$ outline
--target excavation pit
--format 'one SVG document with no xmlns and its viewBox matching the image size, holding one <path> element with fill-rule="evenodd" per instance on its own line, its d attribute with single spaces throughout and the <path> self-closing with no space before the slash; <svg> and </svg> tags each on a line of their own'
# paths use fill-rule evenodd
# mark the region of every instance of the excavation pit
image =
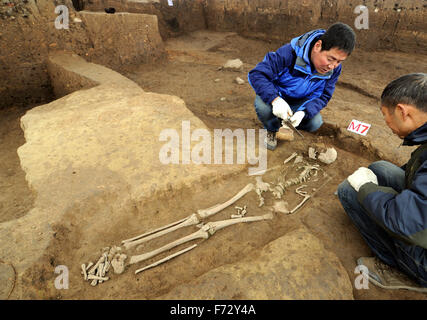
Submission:
<svg viewBox="0 0 427 320">
<path fill-rule="evenodd" d="M 122 240 L 186 217 L 196 211 L 226 201 L 256 178 L 248 176 L 248 165 L 186 165 L 166 166 L 159 162 L 160 134 L 164 127 L 181 131 L 182 121 L 190 121 L 192 130 L 201 128 L 211 133 L 216 129 L 261 129 L 253 107 L 254 93 L 247 81 L 247 73 L 270 51 L 275 50 L 292 37 L 308 30 L 306 25 L 294 23 L 295 28 L 272 27 L 260 9 L 258 19 L 251 7 L 221 11 L 214 0 L 204 7 L 201 1 L 188 2 L 174 1 L 175 6 L 166 9 L 166 2 L 119 6 L 117 1 L 110 1 L 107 6 L 116 7 L 117 15 L 103 14 L 102 9 L 85 5 L 84 10 L 70 13 L 90 26 L 75 22 L 66 36 L 58 31 L 36 33 L 48 36 L 31 59 L 26 56 L 16 73 L 6 70 L 10 82 L 0 88 L 0 92 L 27 92 L 46 99 L 54 92 L 57 99 L 31 109 L 4 108 L 1 120 L 4 124 L 1 144 L 5 148 L 0 175 L 10 177 L 9 168 L 20 172 L 16 179 L 2 180 L 2 193 L 0 233 L 2 252 L 1 260 L 14 266 L 17 278 L 9 298 L 18 299 L 376 299 L 425 299 L 424 295 L 399 290 L 391 292 L 372 287 L 367 292 L 354 289 L 356 258 L 371 254 L 339 203 L 335 193 L 338 185 L 357 168 L 382 158 L 400 165 L 406 162 L 412 149 L 399 146 L 400 142 L 385 125 L 379 109 L 379 94 L 387 83 L 403 73 L 416 72 L 427 65 L 420 39 L 425 35 L 417 33 L 417 41 L 410 41 L 411 30 L 403 26 L 393 31 L 395 15 L 389 17 L 381 32 L 372 27 L 371 39 L 359 31 L 361 45 L 345 63 L 333 97 L 322 113 L 325 123 L 320 131 L 289 142 L 281 141 L 274 152 L 268 152 L 268 168 L 283 167 L 283 160 L 296 151 L 308 161 L 308 146 L 320 151 L 333 146 L 338 152 L 338 159 L 330 165 L 318 163 L 331 179 L 323 186 L 313 182 L 303 190 L 313 195 L 298 211 L 290 215 L 275 213 L 273 220 L 237 224 L 218 231 L 210 239 L 193 241 L 197 247 L 177 258 L 136 275 L 135 270 L 186 247 L 182 245 L 146 261 L 130 266 L 120 276 L 109 272 L 110 280 L 93 287 L 81 275 L 81 264 L 98 259 L 104 246 L 120 245 Z M 264 206 L 260 208 L 257 194 L 251 192 L 231 206 L 212 217 L 207 221 L 225 220 L 237 213 L 236 207 L 247 206 L 247 216 L 257 216 L 269 213 L 276 200 L 266 192 Z M 198 230 L 192 225 L 147 243 L 134 252 L 143 253 Z M 352 119 L 372 123 L 368 137 L 359 137 L 345 130 Z M 55 288 L 55 267 L 68 266 L 70 274 L 68 291 Z M 243 69 L 237 72 L 218 69 L 227 61 L 238 58 L 243 61 Z M 283 195 L 290 209 L 298 204 L 303 196 L 295 194 L 297 185 Z M 326 26 L 329 15 L 336 16 L 332 9 L 324 9 L 322 16 L 313 26 Z M 159 26 L 139 36 L 136 27 L 143 23 Z M 277 172 L 271 169 L 262 179 L 272 183 Z M 339 13 L 351 24 L 352 10 Z M 14 94 L 1 100 L 9 106 L 18 95 Z M 386 2 L 378 16 L 387 17 Z M 125 41 L 141 51 L 126 50 Z M 50 4 L 39 12 L 55 12 Z M 389 43 L 390 32 L 401 35 Z M 31 27 L 17 18 L 24 31 Z M 43 84 L 42 91 L 36 91 L 34 83 Z M 246 81 L 241 85 L 235 83 L 236 76 Z M 36 69 L 26 74 L 27 63 Z M 14 29 L 2 19 L 6 31 Z M 16 203 L 22 206 L 18 211 L 10 210 Z M 192 16 L 197 16 L 192 25 L 188 23 Z M 18 43 L 20 32 L 13 31 Z M 257 28 L 272 29 L 271 34 Z M 318 1 L 313 10 L 321 9 Z M 118 34 L 128 35 L 119 39 Z"/>
</svg>

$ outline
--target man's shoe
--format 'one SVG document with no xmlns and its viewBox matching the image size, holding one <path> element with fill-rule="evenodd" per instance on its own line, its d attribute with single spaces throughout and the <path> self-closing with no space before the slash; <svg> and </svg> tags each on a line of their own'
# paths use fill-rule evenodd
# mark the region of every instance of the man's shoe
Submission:
<svg viewBox="0 0 427 320">
<path fill-rule="evenodd" d="M 368 269 L 369 281 L 378 286 L 385 289 L 405 289 L 419 292 L 423 292 L 427 293 L 427 288 L 421 287 L 407 276 L 401 272 L 387 265 L 381 261 L 376 257 L 362 257 L 357 260 L 357 265 L 363 265 Z"/>
<path fill-rule="evenodd" d="M 266 147 L 270 150 L 275 150 L 277 143 L 276 132 L 267 131 L 267 135 L 264 141 Z"/>
</svg>

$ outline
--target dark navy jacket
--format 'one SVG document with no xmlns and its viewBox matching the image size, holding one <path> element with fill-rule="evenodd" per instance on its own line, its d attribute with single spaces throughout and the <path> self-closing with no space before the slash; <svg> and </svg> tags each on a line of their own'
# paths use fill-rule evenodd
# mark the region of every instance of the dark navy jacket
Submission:
<svg viewBox="0 0 427 320">
<path fill-rule="evenodd" d="M 266 103 L 270 104 L 277 96 L 281 96 L 290 106 L 298 106 L 297 110 L 304 110 L 308 119 L 314 117 L 320 110 L 326 106 L 333 94 L 337 80 L 341 72 L 341 65 L 325 74 L 319 74 L 311 64 L 310 57 L 310 53 L 311 45 L 315 43 L 321 35 L 325 34 L 325 30 L 324 29 L 314 30 L 291 40 L 291 42 L 281 47 L 275 52 L 270 52 L 265 56 L 263 61 L 257 64 L 255 68 L 249 72 L 248 79 L 256 94 Z"/>
<path fill-rule="evenodd" d="M 367 183 L 360 188 L 358 195 L 358 200 L 364 207 L 381 226 L 393 236 L 408 243 L 427 249 L 427 123 L 414 131 L 404 139 L 404 145 L 421 145 L 411 154 L 411 158 L 405 166 L 405 189 L 399 193 L 392 188 L 379 186 L 372 183 Z"/>
</svg>

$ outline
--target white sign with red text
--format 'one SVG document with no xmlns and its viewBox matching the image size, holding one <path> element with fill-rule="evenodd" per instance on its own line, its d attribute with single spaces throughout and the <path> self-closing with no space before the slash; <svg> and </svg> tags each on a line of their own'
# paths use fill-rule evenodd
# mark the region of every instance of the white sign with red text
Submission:
<svg viewBox="0 0 427 320">
<path fill-rule="evenodd" d="M 353 119 L 347 129 L 349 131 L 362 135 L 366 136 L 366 135 L 369 130 L 371 126 L 370 124 L 359 122 L 361 121 L 355 120 Z"/>
</svg>

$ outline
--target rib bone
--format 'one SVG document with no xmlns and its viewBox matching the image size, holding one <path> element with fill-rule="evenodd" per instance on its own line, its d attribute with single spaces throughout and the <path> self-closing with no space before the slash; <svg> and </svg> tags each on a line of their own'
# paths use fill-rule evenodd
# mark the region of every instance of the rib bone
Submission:
<svg viewBox="0 0 427 320">
<path fill-rule="evenodd" d="M 132 264 L 142 261 L 146 260 L 161 253 L 187 242 L 201 238 L 203 239 L 207 239 L 216 232 L 216 231 L 231 225 L 243 222 L 262 221 L 260 220 L 272 219 L 273 215 L 270 213 L 263 216 L 250 217 L 246 217 L 234 219 L 225 220 L 214 222 L 210 222 L 206 224 L 199 230 L 189 235 L 179 239 L 147 253 L 135 256 L 132 256 L 129 263 Z"/>
</svg>

